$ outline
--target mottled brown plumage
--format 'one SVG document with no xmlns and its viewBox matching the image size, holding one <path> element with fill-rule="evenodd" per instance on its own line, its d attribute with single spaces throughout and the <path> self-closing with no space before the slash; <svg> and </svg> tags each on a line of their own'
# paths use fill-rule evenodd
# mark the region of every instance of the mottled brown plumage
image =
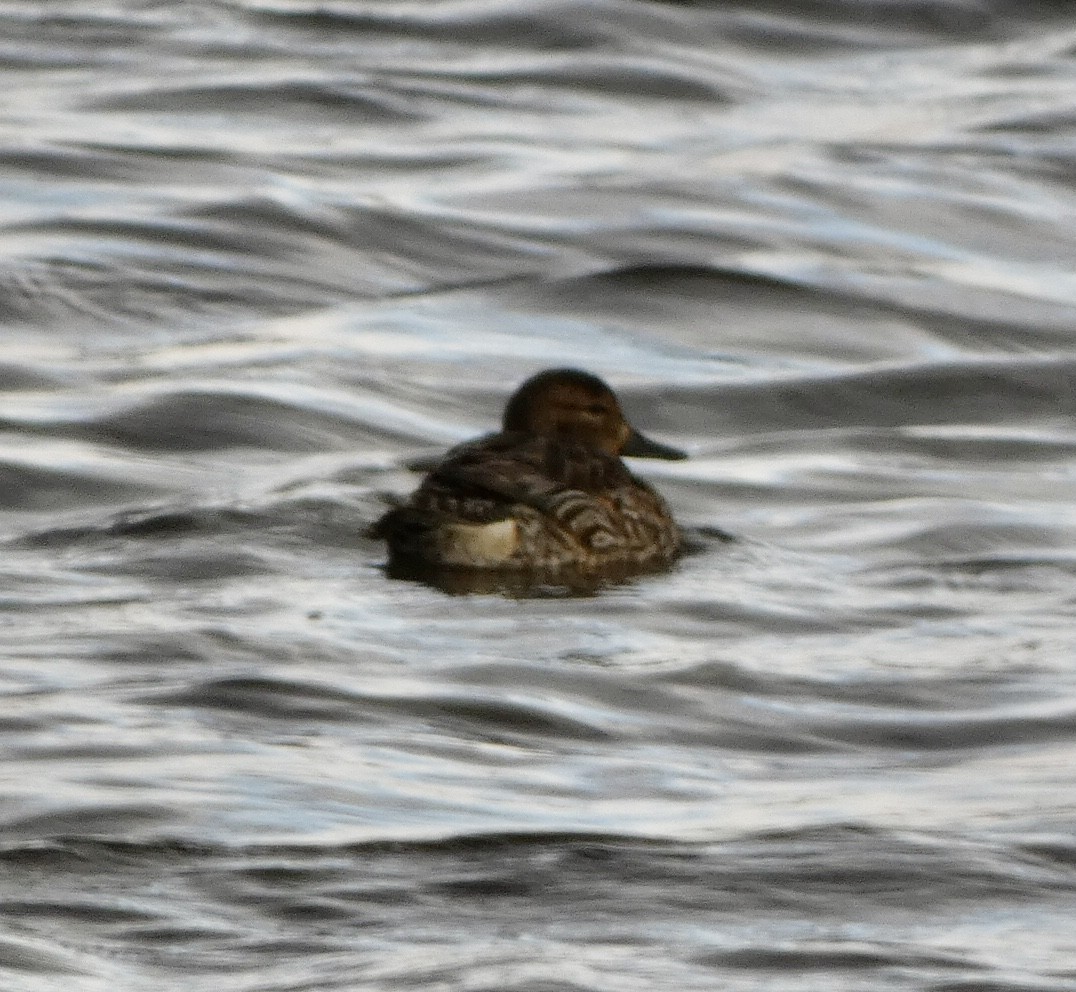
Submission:
<svg viewBox="0 0 1076 992">
<path fill-rule="evenodd" d="M 404 504 L 384 514 L 371 533 L 387 540 L 393 562 L 546 574 L 566 569 L 588 574 L 611 570 L 643 570 L 669 563 L 680 551 L 681 535 L 663 499 L 645 482 L 635 477 L 621 460 L 621 454 L 683 459 L 682 452 L 647 440 L 629 426 L 612 391 L 600 379 L 575 369 L 553 369 L 536 375 L 521 386 L 506 405 L 502 431 L 452 449 Z"/>
</svg>

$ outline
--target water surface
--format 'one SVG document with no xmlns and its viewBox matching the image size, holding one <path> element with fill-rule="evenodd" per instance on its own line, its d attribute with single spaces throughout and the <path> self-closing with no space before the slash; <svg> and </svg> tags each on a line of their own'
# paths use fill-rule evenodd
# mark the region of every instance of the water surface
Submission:
<svg viewBox="0 0 1076 992">
<path fill-rule="evenodd" d="M 0 653 L 0 974 L 9 989 L 444 990 L 806 989 L 1069 990 L 1076 981 L 1076 678 L 1072 664 L 1076 519 L 1076 301 L 1073 172 L 1076 32 L 1064 4 L 959 1 L 705 3 L 383 3 L 229 2 L 0 5 Z M 413 465 L 493 426 L 514 385 L 547 364 L 580 365 L 610 380 L 640 428 L 691 453 L 688 461 L 635 466 L 667 495 L 691 548 L 671 571 L 569 597 L 559 590 L 453 593 L 386 575 L 383 548 L 362 534 L 390 500 L 415 486 Z"/>
</svg>

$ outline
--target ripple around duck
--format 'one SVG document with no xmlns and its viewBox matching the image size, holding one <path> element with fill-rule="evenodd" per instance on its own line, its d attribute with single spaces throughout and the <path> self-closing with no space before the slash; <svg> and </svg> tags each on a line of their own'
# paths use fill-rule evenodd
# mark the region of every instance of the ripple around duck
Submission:
<svg viewBox="0 0 1076 992">
<path fill-rule="evenodd" d="M 96 440 L 117 444 L 130 449 L 170 452 L 196 452 L 242 447 L 253 447 L 284 451 L 314 451 L 341 444 L 348 431 L 343 419 L 289 403 L 283 399 L 244 392 L 190 389 L 164 393 L 121 412 L 100 414 L 78 432 Z"/>
<path fill-rule="evenodd" d="M 10 839 L 66 836 L 92 836 L 96 833 L 137 835 L 147 830 L 154 831 L 174 820 L 174 811 L 165 805 L 156 805 L 143 802 L 130 803 L 62 804 L 53 809 L 26 812 L 21 815 L 14 811 L 4 817 L 4 833 Z"/>
<path fill-rule="evenodd" d="M 552 741 L 599 740 L 609 736 L 599 723 L 559 711 L 553 701 L 518 697 L 500 698 L 492 694 L 485 695 L 451 693 L 439 688 L 406 695 L 374 694 L 333 689 L 325 686 L 287 680 L 238 678 L 215 680 L 179 691 L 149 696 L 144 701 L 163 706 L 192 706 L 263 718 L 303 722 L 332 721 L 351 726 L 364 713 L 363 722 L 373 719 L 379 724 L 404 721 L 420 728 L 433 723 L 449 733 L 463 732 L 468 737 L 511 740 L 545 738 Z"/>
<path fill-rule="evenodd" d="M 157 85 L 126 94 L 112 94 L 86 100 L 87 109 L 149 113 L 178 112 L 189 114 L 210 111 L 218 115 L 224 106 L 234 115 L 259 114 L 289 119 L 296 114 L 351 123 L 357 120 L 387 124 L 413 120 L 418 116 L 414 105 L 409 106 L 402 98 L 387 94 L 383 88 L 357 82 L 350 86 L 343 82 L 315 82 L 300 80 L 289 82 L 262 80 L 240 82 L 223 80 L 215 85 Z"/>
<path fill-rule="evenodd" d="M 191 706 L 270 718 L 350 722 L 361 699 L 350 693 L 315 684 L 271 678 L 229 678 L 209 680 L 179 691 L 154 694 L 146 697 L 145 702 L 167 706 Z"/>
<path fill-rule="evenodd" d="M 80 506 L 134 502 L 160 493 L 160 489 L 148 481 L 139 482 L 89 468 L 83 471 L 47 467 L 0 459 L 0 510 L 29 511 L 59 511 Z"/>
<path fill-rule="evenodd" d="M 1028 746 L 1056 741 L 1073 741 L 1076 737 L 1076 708 L 1043 703 L 1036 707 L 999 708 L 986 712 L 953 712 L 945 714 L 913 714 L 905 710 L 887 714 L 870 713 L 855 717 L 836 716 L 820 721 L 807 720 L 824 739 L 844 742 L 859 747 L 925 752 L 965 749 L 983 751 L 992 748 Z"/>
<path fill-rule="evenodd" d="M 41 367 L 29 363 L 0 362 L 0 389 L 6 392 L 25 391 L 51 388 L 59 383 Z"/>
<path fill-rule="evenodd" d="M 1051 421 L 1076 414 L 1076 363 L 1069 359 L 1014 359 L 984 360 L 864 371 L 810 378 L 776 379 L 762 383 L 731 383 L 722 388 L 719 416 L 722 428 L 748 431 L 825 429 L 845 426 L 906 427 L 926 425 L 1013 423 L 1038 420 Z M 697 391 L 687 388 L 668 392 L 664 416 L 699 435 L 715 431 L 713 387 Z"/>
<path fill-rule="evenodd" d="M 15 883 L 49 877 L 48 888 L 26 883 L 2 907 L 38 927 L 63 929 L 59 947 L 86 942 L 101 955 L 35 956 L 36 943 L 21 935 L 6 936 L 4 951 L 20 971 L 101 975 L 111 948 L 125 948 L 124 968 L 143 966 L 165 982 L 181 955 L 185 982 L 195 973 L 232 983 L 279 977 L 282 946 L 318 970 L 318 987 L 353 987 L 355 968 L 414 975 L 414 933 L 423 933 L 423 952 L 453 984 L 465 984 L 476 968 L 503 971 L 505 960 L 497 951 L 507 934 L 514 948 L 517 932 L 574 959 L 588 946 L 601 946 L 602 974 L 638 975 L 637 951 L 624 962 L 607 950 L 624 942 L 624 927 L 643 924 L 652 931 L 681 926 L 684 910 L 707 921 L 706 939 L 685 940 L 679 951 L 704 971 L 690 987 L 708 988 L 716 978 L 735 984 L 737 973 L 785 970 L 875 979 L 904 969 L 937 983 L 1008 987 L 1001 977 L 1064 961 L 1066 868 L 1002 844 L 973 844 L 945 834 L 912 836 L 835 824 L 808 830 L 746 836 L 715 844 L 667 844 L 614 833 L 523 832 L 346 845 L 200 845 L 62 838 L 42 844 L 11 841 L 0 851 L 0 862 Z M 1015 899 L 1038 920 L 1034 966 L 1017 945 L 1022 936 L 999 932 L 993 916 Z M 921 936 L 922 904 L 931 905 L 931 925 L 945 934 L 944 946 Z M 271 965 L 249 955 L 262 938 L 274 948 Z M 462 927 L 472 942 L 464 961 L 446 949 L 458 946 Z M 771 922 L 763 938 L 752 920 L 760 914 Z M 534 970 L 551 967 L 524 957 Z M 1042 979 L 1035 987 L 1065 988 Z M 501 977 L 498 988 L 517 988 Z"/>
<path fill-rule="evenodd" d="M 0 937 L 0 969 L 18 974 L 31 974 L 41 976 L 67 976 L 64 981 L 71 981 L 76 976 L 84 976 L 84 961 L 80 961 L 78 956 L 58 947 L 55 942 L 37 939 L 31 936 L 5 936 Z M 10 911 L 18 915 L 20 907 L 16 904 Z"/>
<path fill-rule="evenodd" d="M 392 10 L 373 8 L 368 10 L 336 9 L 255 9 L 249 15 L 262 25 L 287 29 L 291 37 L 301 31 L 317 38 L 327 36 L 348 38 L 355 35 L 365 39 L 376 33 L 387 37 L 436 38 L 461 45 L 513 45 L 525 37 L 533 47 L 562 49 L 587 48 L 608 38 L 599 18 L 592 15 L 604 7 L 611 13 L 631 17 L 634 12 L 619 5 L 594 4 L 591 19 L 566 16 L 575 12 L 575 4 L 526 2 L 510 10 L 498 4 L 483 9 L 460 5 L 424 8 L 417 6 Z"/>
<path fill-rule="evenodd" d="M 424 883 L 434 888 L 483 872 L 534 878 L 580 899 L 591 893 L 598 902 L 622 886 L 650 895 L 636 905 L 639 912 L 679 905 L 678 886 L 683 886 L 701 910 L 733 912 L 750 904 L 815 906 L 820 893 L 845 890 L 876 908 L 914 905 L 920 897 L 978 903 L 1007 900 L 1018 893 L 1033 899 L 1050 890 L 1062 892 L 1073 874 L 1070 861 L 1051 857 L 1052 845 L 1033 845 L 1030 850 L 1001 841 L 970 841 L 948 834 L 908 834 L 837 822 L 794 830 L 754 833 L 715 842 L 690 844 L 609 832 L 514 831 L 501 833 L 449 834 L 414 840 L 377 840 L 345 844 L 197 844 L 160 838 L 124 839 L 58 836 L 44 843 L 9 838 L 0 850 L 0 862 L 19 872 L 44 867 L 77 880 L 89 868 L 104 875 L 143 868 L 148 885 L 155 874 L 177 871 L 220 880 L 221 894 L 235 886 L 234 896 L 245 898 L 280 886 L 282 879 L 305 880 L 315 887 L 336 887 L 349 876 L 346 867 L 352 861 L 378 865 L 378 871 L 369 873 L 371 891 L 381 886 L 392 892 L 394 880 L 413 888 L 416 877 L 428 880 L 411 891 L 410 901 L 423 899 Z M 352 897 L 363 900 L 367 893 L 359 886 Z M 415 862 L 427 866 L 417 876 Z"/>
</svg>

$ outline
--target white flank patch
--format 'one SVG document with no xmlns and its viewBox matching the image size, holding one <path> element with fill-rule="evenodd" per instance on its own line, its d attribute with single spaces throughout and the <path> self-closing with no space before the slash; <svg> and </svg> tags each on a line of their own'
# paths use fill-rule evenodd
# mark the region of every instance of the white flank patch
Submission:
<svg viewBox="0 0 1076 992">
<path fill-rule="evenodd" d="M 440 550 L 444 564 L 476 566 L 496 566 L 508 560 L 516 550 L 518 543 L 517 524 L 512 518 L 489 524 L 454 524 L 442 527 L 440 535 Z"/>
</svg>

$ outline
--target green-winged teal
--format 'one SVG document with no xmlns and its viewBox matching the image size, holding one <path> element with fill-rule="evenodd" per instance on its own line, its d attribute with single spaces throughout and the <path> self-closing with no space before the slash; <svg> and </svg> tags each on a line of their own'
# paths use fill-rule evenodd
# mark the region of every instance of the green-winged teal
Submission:
<svg viewBox="0 0 1076 992">
<path fill-rule="evenodd" d="M 507 402 L 501 431 L 451 449 L 404 504 L 387 512 L 370 531 L 374 536 L 386 539 L 392 563 L 549 575 L 565 569 L 591 575 L 640 571 L 668 564 L 681 550 L 681 534 L 663 498 L 647 483 L 632 475 L 620 455 L 680 459 L 685 453 L 646 439 L 629 425 L 612 390 L 598 377 L 573 369 L 550 369 L 527 380 Z"/>
</svg>

